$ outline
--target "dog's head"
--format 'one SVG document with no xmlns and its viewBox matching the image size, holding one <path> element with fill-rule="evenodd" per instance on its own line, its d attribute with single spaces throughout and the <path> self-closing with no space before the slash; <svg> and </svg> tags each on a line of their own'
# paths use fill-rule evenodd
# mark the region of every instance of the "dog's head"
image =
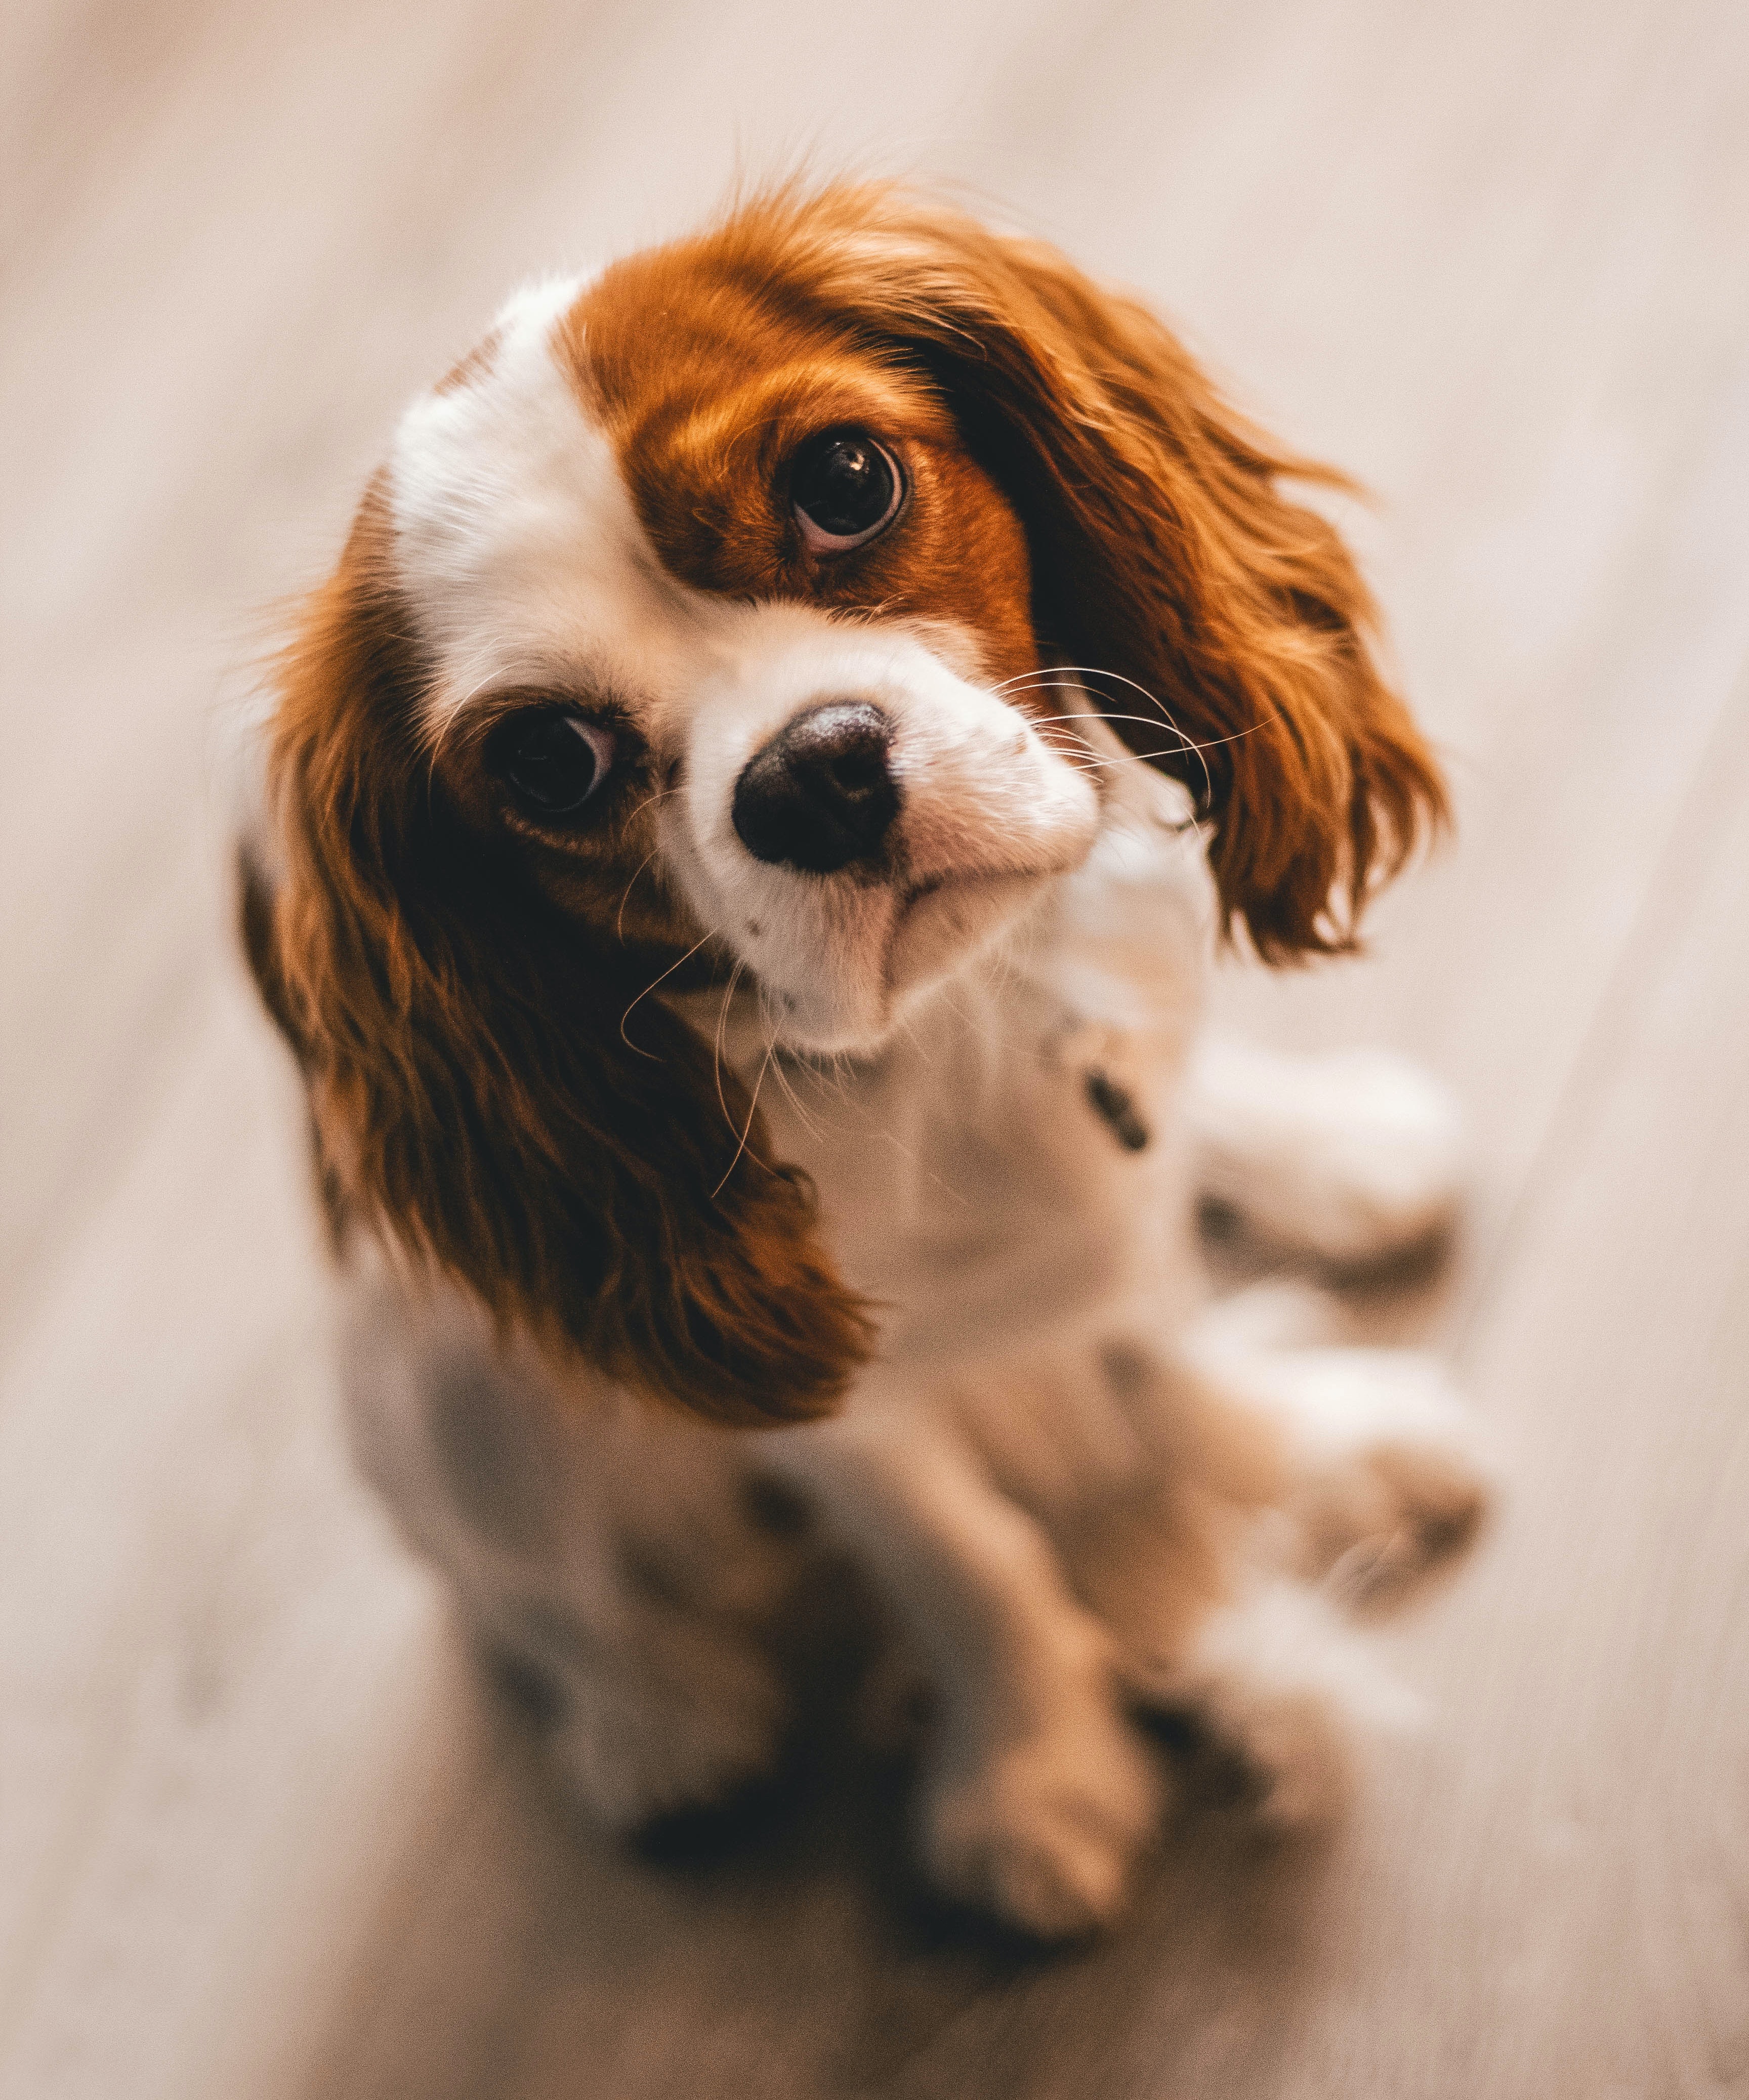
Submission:
<svg viewBox="0 0 1749 2100">
<path fill-rule="evenodd" d="M 1089 851 L 1109 776 L 1077 717 L 1096 702 L 1131 751 L 1183 779 L 1205 816 L 1223 911 L 1268 960 L 1345 946 L 1364 894 L 1441 808 L 1437 774 L 1367 652 L 1365 589 L 1332 527 L 1281 495 L 1279 476 L 1321 477 L 1239 425 L 1166 331 L 1137 305 L 1097 289 L 1053 253 L 877 188 L 757 201 L 704 236 L 514 299 L 482 347 L 408 412 L 340 561 L 284 660 L 271 745 L 280 874 L 245 913 L 256 972 L 308 1075 L 324 1174 L 335 1207 L 464 1281 L 498 1312 L 632 1383 L 729 1420 L 795 1419 L 829 1406 L 869 1341 L 868 1320 L 815 1243 L 806 1184 L 766 1157 L 752 1105 L 660 995 L 740 971 L 784 1047 L 864 1050 Z"/>
</svg>

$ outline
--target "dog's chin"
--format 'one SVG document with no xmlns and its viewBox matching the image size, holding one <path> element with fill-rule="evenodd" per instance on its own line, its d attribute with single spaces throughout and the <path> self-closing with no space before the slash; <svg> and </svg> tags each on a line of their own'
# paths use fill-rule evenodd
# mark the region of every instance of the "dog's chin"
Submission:
<svg viewBox="0 0 1749 2100">
<path fill-rule="evenodd" d="M 766 982 L 767 1012 L 777 1023 L 775 1048 L 802 1057 L 855 1057 L 875 1054 L 930 995 L 966 972 L 1009 936 L 1039 904 L 1058 871 L 939 878 L 895 894 L 875 940 L 857 944 L 866 951 L 827 960 L 791 988 Z"/>
<path fill-rule="evenodd" d="M 919 886 L 903 899 L 895 916 L 886 957 L 885 980 L 897 998 L 930 988 L 952 975 L 1006 934 L 1037 901 L 1052 876 L 1043 872 L 990 874 L 934 880 Z"/>
</svg>

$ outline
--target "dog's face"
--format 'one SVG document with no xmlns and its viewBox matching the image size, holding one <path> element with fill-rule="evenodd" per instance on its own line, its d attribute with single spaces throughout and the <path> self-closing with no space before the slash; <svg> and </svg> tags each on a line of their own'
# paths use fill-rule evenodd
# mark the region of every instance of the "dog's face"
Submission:
<svg viewBox="0 0 1749 2100">
<path fill-rule="evenodd" d="M 256 974 L 306 1069 L 330 1209 L 458 1277 L 499 1313 L 634 1384 L 732 1420 L 793 1418 L 832 1403 L 871 1332 L 814 1241 L 809 1191 L 766 1151 L 753 1105 L 660 994 L 737 973 L 758 991 L 773 1042 L 818 1051 L 866 1050 L 1089 852 L 1117 742 L 1181 777 L 1199 799 L 1224 911 L 1270 960 L 1342 945 L 1371 878 L 1399 862 L 1441 797 L 1426 752 L 1367 653 L 1367 595 L 1333 530 L 1279 492 L 1280 475 L 1319 478 L 1239 425 L 1151 315 L 1093 287 L 1058 256 L 877 188 L 762 199 L 700 237 L 515 300 L 482 348 L 409 412 L 331 581 L 315 596 L 283 666 L 272 744 L 281 880 L 245 898 Z"/>
<path fill-rule="evenodd" d="M 1098 827 L 1099 774 L 1062 704 L 1067 682 L 1039 677 L 1027 541 L 1019 518 L 927 380 L 815 318 L 771 312 L 757 290 L 662 254 L 621 265 L 591 287 L 549 286 L 510 305 L 484 352 L 407 413 L 393 452 L 379 530 L 426 662 L 418 720 L 453 804 L 483 838 L 497 840 L 586 940 L 678 955 L 701 942 L 758 991 L 775 1040 L 812 1051 L 868 1050 L 918 995 L 996 934 L 1046 880 L 1080 863 Z"/>
</svg>

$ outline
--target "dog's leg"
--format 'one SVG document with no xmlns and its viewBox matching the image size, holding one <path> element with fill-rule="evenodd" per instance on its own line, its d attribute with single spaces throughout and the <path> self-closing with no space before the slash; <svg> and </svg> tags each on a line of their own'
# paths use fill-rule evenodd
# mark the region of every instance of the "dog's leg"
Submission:
<svg viewBox="0 0 1749 2100">
<path fill-rule="evenodd" d="M 1199 1182 L 1205 1194 L 1234 1209 L 1265 1237 L 1343 1267 L 1371 1264 L 1433 1240 L 1451 1221 L 1460 1190 L 1461 1128 L 1455 1105 L 1442 1089 L 1409 1061 L 1383 1050 L 1351 1050 L 1318 1056 L 1288 1056 L 1223 1035 L 1211 1035 L 1198 1048 L 1185 1092 L 1185 1111 L 1196 1148 Z"/>
<path fill-rule="evenodd" d="M 1071 1936 L 1108 1920 L 1123 1904 L 1131 1862 L 1160 1811 L 1162 1775 L 1120 1712 L 1110 1639 L 1066 1590 L 1052 1546 L 1036 1523 L 996 1489 L 968 1448 L 939 1416 L 859 1395 L 849 1418 L 772 1439 L 767 1450 L 812 1497 L 824 1521 L 875 1576 L 927 1660 L 939 1704 L 922 1793 L 923 1847 L 932 1876 L 943 1890 L 1043 1938 Z"/>
<path fill-rule="evenodd" d="M 482 1321 L 448 1299 L 413 1306 L 382 1290 L 359 1295 L 344 1351 L 348 1412 L 356 1458 L 413 1546 L 448 1579 L 469 1633 L 542 1722 L 549 1761 L 566 1790 L 601 1824 L 628 1831 L 674 1811 L 715 1805 L 765 1775 L 776 1755 L 789 1717 L 788 1692 L 754 1630 L 787 1582 L 788 1555 L 751 1520 L 740 1491 L 743 1470 L 731 1443 L 678 1419 L 628 1407 L 555 1401 L 535 1366 L 507 1358 Z"/>
<path fill-rule="evenodd" d="M 1315 1293 L 1275 1289 L 1214 1310 L 1181 1353 L 1164 1360 L 1134 1341 L 1112 1339 L 1102 1352 L 1102 1374 L 1154 1457 L 1133 1491 L 1080 1528 L 1070 1548 L 1075 1582 L 1113 1632 L 1126 1684 L 1143 1706 L 1193 1710 L 1252 1770 L 1263 1816 L 1284 1824 L 1317 1818 L 1340 1803 L 1351 1769 L 1354 1722 L 1398 1723 L 1409 1707 L 1343 1620 L 1344 1607 L 1395 1601 L 1457 1556 L 1480 1524 L 1488 1492 L 1479 1438 L 1468 1415 L 1435 1383 L 1429 1360 L 1411 1352 L 1292 1345 L 1316 1318 Z"/>
</svg>

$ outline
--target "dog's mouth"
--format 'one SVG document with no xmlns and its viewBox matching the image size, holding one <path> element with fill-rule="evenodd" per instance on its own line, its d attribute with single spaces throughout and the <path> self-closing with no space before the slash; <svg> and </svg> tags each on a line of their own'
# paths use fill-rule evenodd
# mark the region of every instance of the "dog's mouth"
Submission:
<svg viewBox="0 0 1749 2100">
<path fill-rule="evenodd" d="M 991 942 L 1011 923 L 1023 906 L 1057 869 L 974 870 L 934 875 L 897 890 L 880 974 L 881 985 L 890 1001 L 933 982 Z"/>
<path fill-rule="evenodd" d="M 884 913 L 866 915 L 844 948 L 823 957 L 820 968 L 788 986 L 762 979 L 767 1014 L 777 1023 L 776 1048 L 803 1059 L 874 1054 L 916 1004 L 996 945 L 1018 921 L 1057 869 L 974 870 L 894 884 Z"/>
<path fill-rule="evenodd" d="M 787 1061 L 837 1061 L 877 1052 L 914 1002 L 952 977 L 1012 928 L 1058 868 L 1016 870 L 974 869 L 892 883 L 881 911 L 864 885 L 855 891 L 862 911 L 848 914 L 841 946 L 826 941 L 817 967 L 797 968 L 793 956 L 774 971 L 757 952 L 740 952 L 721 934 L 706 940 L 661 985 L 663 996 L 679 999 L 698 1025 L 757 1037 Z"/>
</svg>

